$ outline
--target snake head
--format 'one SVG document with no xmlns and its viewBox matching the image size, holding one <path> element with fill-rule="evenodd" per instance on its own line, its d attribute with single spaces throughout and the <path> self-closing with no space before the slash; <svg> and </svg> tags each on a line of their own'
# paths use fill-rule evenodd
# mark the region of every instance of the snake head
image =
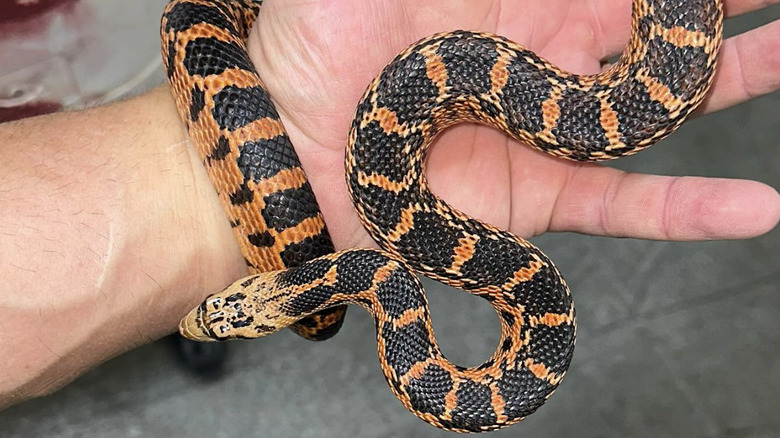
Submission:
<svg viewBox="0 0 780 438">
<path fill-rule="evenodd" d="M 191 311 L 180 323 L 179 328 L 180 333 L 186 338 L 198 341 L 206 341 L 255 338 L 266 336 L 288 326 L 288 322 L 280 322 L 273 299 L 268 294 L 269 290 L 273 290 L 275 276 L 273 272 L 265 274 L 254 275 L 238 280 L 220 293 L 210 296 L 199 306 Z"/>
</svg>

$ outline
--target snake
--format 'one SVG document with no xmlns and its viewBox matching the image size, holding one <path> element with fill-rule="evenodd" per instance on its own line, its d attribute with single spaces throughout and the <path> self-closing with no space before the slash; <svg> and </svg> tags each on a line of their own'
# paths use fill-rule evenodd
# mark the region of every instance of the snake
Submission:
<svg viewBox="0 0 780 438">
<path fill-rule="evenodd" d="M 636 153 L 670 135 L 699 107 L 712 83 L 722 39 L 723 8 L 721 0 L 633 0 L 631 36 L 621 57 L 598 74 L 580 75 L 564 71 L 528 49 L 501 36 L 474 30 L 459 30 L 433 34 L 409 46 L 384 67 L 363 93 L 347 135 L 345 166 L 347 188 L 361 222 L 380 248 L 335 251 L 313 192 L 271 98 L 248 55 L 245 42 L 261 10 L 261 2 L 242 0 L 172 0 L 164 11 L 161 26 L 163 61 L 180 115 L 219 196 L 251 273 L 207 298 L 180 321 L 180 334 L 199 341 L 258 338 L 291 326 L 307 338 L 329 337 L 340 327 L 347 303 L 364 307 L 374 318 L 380 366 L 392 392 L 410 412 L 435 427 L 458 432 L 485 432 L 515 424 L 538 409 L 560 385 L 573 356 L 576 333 L 575 309 L 568 285 L 551 260 L 528 240 L 464 214 L 431 192 L 425 174 L 428 151 L 438 134 L 454 124 L 472 122 L 491 126 L 539 151 L 573 161 L 604 161 Z M 496 310 L 502 333 L 495 353 L 478 367 L 459 367 L 446 359 L 436 342 L 426 299 L 418 273 L 485 299 Z"/>
</svg>

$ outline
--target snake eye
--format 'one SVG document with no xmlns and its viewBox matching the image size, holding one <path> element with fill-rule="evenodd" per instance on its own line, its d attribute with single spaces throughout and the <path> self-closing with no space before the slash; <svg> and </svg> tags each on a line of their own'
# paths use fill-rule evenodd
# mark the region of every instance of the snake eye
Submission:
<svg viewBox="0 0 780 438">
<path fill-rule="evenodd" d="M 215 310 L 219 309 L 222 305 L 222 299 L 219 297 L 215 297 L 207 301 L 207 305 L 211 307 Z"/>
</svg>

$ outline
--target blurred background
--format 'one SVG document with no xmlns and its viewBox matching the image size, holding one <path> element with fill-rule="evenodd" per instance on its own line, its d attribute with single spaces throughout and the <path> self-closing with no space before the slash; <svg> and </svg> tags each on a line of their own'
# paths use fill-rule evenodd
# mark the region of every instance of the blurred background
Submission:
<svg viewBox="0 0 780 438">
<path fill-rule="evenodd" d="M 159 17 L 166 2 L 161 0 L 135 0 L 130 2 L 119 0 L 0 0 L 0 122 L 54 111 L 65 108 L 74 109 L 97 105 L 141 90 L 164 79 L 159 61 Z"/>
<path fill-rule="evenodd" d="M 780 228 L 753 240 L 681 243 L 658 242 L 564 234 L 546 235 L 533 240 L 555 261 L 572 288 L 578 309 L 578 345 L 569 373 L 555 395 L 540 411 L 516 426 L 493 436 L 576 437 L 628 436 L 639 437 L 780 437 Z M 310 343 L 287 331 L 259 341 L 231 343 L 223 374 L 219 379 L 203 379 L 184 371 L 166 340 L 142 347 L 107 362 L 52 396 L 20 404 L 0 412 L 0 437 L 189 437 L 446 436 L 407 413 L 386 385 L 377 362 L 373 323 L 366 312 L 353 308 L 339 336 L 322 343 Z M 92 106 L 163 83 L 157 28 L 164 0 L 133 1 L 93 0 L 0 0 L 0 121 L 66 108 Z M 780 189 L 780 93 L 776 93 L 688 123 L 662 145 L 613 164 L 630 171 L 675 175 L 694 175 L 755 179 Z M 499 325 L 493 310 L 482 300 L 427 282 L 436 334 L 446 355 L 459 365 L 478 365 L 494 351 L 499 337 Z M 780 6 L 727 21 L 728 36 L 780 18 Z"/>
</svg>

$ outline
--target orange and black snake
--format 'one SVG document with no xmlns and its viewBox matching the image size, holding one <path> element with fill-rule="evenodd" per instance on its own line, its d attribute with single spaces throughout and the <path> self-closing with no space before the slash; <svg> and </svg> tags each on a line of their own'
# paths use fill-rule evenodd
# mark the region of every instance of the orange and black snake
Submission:
<svg viewBox="0 0 780 438">
<path fill-rule="evenodd" d="M 633 0 L 631 41 L 620 60 L 597 75 L 581 76 L 562 71 L 529 50 L 497 35 L 459 30 L 430 36 L 412 45 L 391 61 L 370 85 L 360 101 L 347 139 L 346 174 L 348 189 L 363 224 L 383 250 L 359 249 L 334 252 L 312 191 L 273 104 L 246 52 L 245 41 L 262 5 L 248 0 L 173 0 L 166 9 L 161 25 L 163 58 L 180 113 L 215 186 L 252 273 L 207 300 L 181 321 L 180 333 L 197 340 L 261 337 L 292 325 L 311 338 L 335 333 L 343 318 L 343 304 L 359 304 L 374 315 L 381 368 L 394 394 L 419 418 L 444 429 L 475 432 L 493 430 L 516 423 L 542 405 L 560 383 L 572 357 L 575 338 L 575 314 L 569 289 L 553 263 L 528 241 L 459 212 L 431 193 L 425 178 L 426 151 L 437 134 L 453 124 L 468 121 L 491 125 L 539 150 L 574 161 L 608 160 L 637 152 L 671 134 L 702 101 L 712 81 L 721 40 L 723 14 L 721 0 Z M 498 311 L 502 337 L 497 351 L 481 366 L 465 369 L 445 360 L 435 340 L 425 297 L 415 271 L 484 298 Z"/>
</svg>

